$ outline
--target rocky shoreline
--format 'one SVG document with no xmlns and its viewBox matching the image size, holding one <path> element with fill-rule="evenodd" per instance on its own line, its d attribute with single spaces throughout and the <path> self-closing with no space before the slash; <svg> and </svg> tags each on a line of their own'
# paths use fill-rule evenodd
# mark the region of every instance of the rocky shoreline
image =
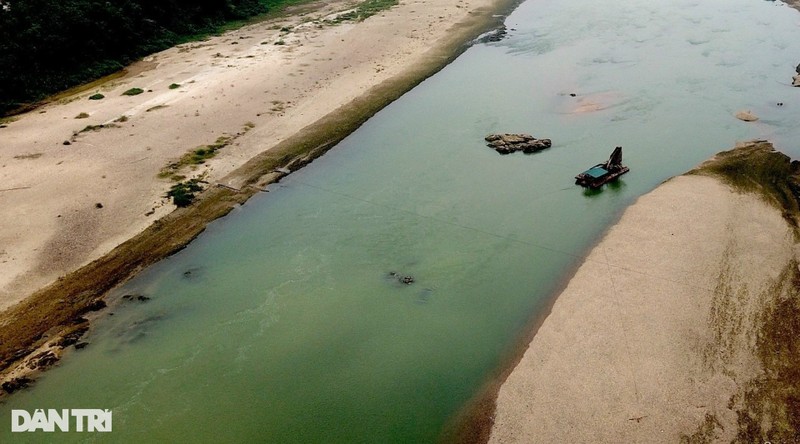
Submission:
<svg viewBox="0 0 800 444">
<path fill-rule="evenodd" d="M 519 151 L 528 154 L 538 152 L 551 147 L 553 142 L 549 139 L 538 139 L 529 134 L 521 133 L 503 133 L 499 134 L 490 134 L 485 137 L 485 141 L 489 143 L 486 145 L 503 155 L 510 154 Z"/>
</svg>

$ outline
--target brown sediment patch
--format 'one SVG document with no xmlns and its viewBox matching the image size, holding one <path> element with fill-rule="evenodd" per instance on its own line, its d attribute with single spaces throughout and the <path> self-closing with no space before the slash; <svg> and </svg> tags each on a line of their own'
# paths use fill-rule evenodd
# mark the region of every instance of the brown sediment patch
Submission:
<svg viewBox="0 0 800 444">
<path fill-rule="evenodd" d="M 566 102 L 562 112 L 569 114 L 579 114 L 590 113 L 604 110 L 612 107 L 620 101 L 622 97 L 621 93 L 617 91 L 606 91 L 608 92 L 593 93 L 585 95 L 575 95 L 571 94 L 565 98 Z"/>
<path fill-rule="evenodd" d="M 335 110 L 264 152 L 256 156 L 217 182 L 226 186 L 211 186 L 189 207 L 176 210 L 155 222 L 139 234 L 118 246 L 102 257 L 63 277 L 0 314 L 0 367 L 4 378 L 21 377 L 17 371 L 29 352 L 48 346 L 54 338 L 43 333 L 55 331 L 69 332 L 77 320 L 110 290 L 123 283 L 144 268 L 180 250 L 203 231 L 208 223 L 227 214 L 237 205 L 241 204 L 268 184 L 280 180 L 286 173 L 275 171 L 279 168 L 293 171 L 312 161 L 356 129 L 370 117 L 419 83 L 445 66 L 466 48 L 465 44 L 486 30 L 499 24 L 503 18 L 495 15 L 516 5 L 516 0 L 498 0 L 490 7 L 476 9 L 463 21 L 456 24 L 426 52 L 422 62 L 406 69 L 362 93 L 349 103 Z M 54 238 L 50 251 L 56 254 L 64 248 L 64 239 Z"/>
</svg>

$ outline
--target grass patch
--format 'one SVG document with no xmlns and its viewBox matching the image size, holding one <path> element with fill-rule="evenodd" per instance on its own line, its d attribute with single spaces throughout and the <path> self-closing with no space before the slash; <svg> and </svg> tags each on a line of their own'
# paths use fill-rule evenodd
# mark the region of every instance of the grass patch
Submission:
<svg viewBox="0 0 800 444">
<path fill-rule="evenodd" d="M 143 93 L 144 91 L 143 89 L 139 88 L 132 88 L 122 93 L 122 95 L 129 96 L 135 96 Z"/>
<path fill-rule="evenodd" d="M 191 179 L 173 185 L 167 193 L 165 197 L 172 198 L 173 202 L 177 207 L 182 208 L 191 205 L 195 198 L 197 193 L 203 190 L 201 185 L 202 181 L 199 179 Z"/>
<path fill-rule="evenodd" d="M 765 288 L 767 304 L 756 322 L 756 346 L 754 351 L 761 362 L 764 372 L 746 384 L 742 391 L 731 399 L 730 404 L 736 408 L 738 428 L 736 442 L 800 442 L 800 342 L 800 272 L 797 261 L 790 261 L 781 272 L 773 288 Z M 795 239 L 800 239 L 798 216 L 800 212 L 800 163 L 775 150 L 769 142 L 757 141 L 720 153 L 689 173 L 718 177 L 738 192 L 755 193 L 781 211 L 784 218 L 794 229 Z"/>
<path fill-rule="evenodd" d="M 204 163 L 208 160 L 216 156 L 217 152 L 228 145 L 234 139 L 229 136 L 221 136 L 212 144 L 199 147 L 186 153 L 177 161 L 171 163 L 162 169 L 158 176 L 160 178 L 168 178 L 175 180 L 180 177 L 177 172 L 186 167 L 195 167 Z"/>
<path fill-rule="evenodd" d="M 80 112 L 75 118 L 76 119 L 84 119 L 89 117 L 89 114 L 84 112 Z"/>
<path fill-rule="evenodd" d="M 367 0 L 359 5 L 357 8 L 357 11 L 359 15 L 359 21 L 369 17 L 398 4 L 398 0 Z"/>
<path fill-rule="evenodd" d="M 0 117 L 0 125 L 6 125 L 14 122 L 18 120 L 20 118 L 15 116 L 10 116 L 8 117 Z"/>
<path fill-rule="evenodd" d="M 100 100 L 105 98 L 105 96 L 103 94 L 97 93 L 92 95 L 87 99 L 92 100 Z"/>
<path fill-rule="evenodd" d="M 110 124 L 88 125 L 81 130 L 76 133 L 81 133 L 93 131 L 99 131 L 106 128 L 117 128 L 120 126 L 115 124 Z"/>
<path fill-rule="evenodd" d="M 704 422 L 700 424 L 694 434 L 690 435 L 681 434 L 680 444 L 704 444 L 713 442 L 714 438 L 716 437 L 717 429 L 724 429 L 718 419 L 713 414 L 706 413 Z"/>
<path fill-rule="evenodd" d="M 327 23 L 332 24 L 336 24 L 347 21 L 362 21 L 382 11 L 397 5 L 400 2 L 397 0 L 366 0 L 360 4 L 353 10 L 338 15 L 333 19 L 324 21 Z"/>
<path fill-rule="evenodd" d="M 772 290 L 779 293 L 761 315 L 760 327 L 757 333 L 756 351 L 765 372 L 748 383 L 742 395 L 741 408 L 737 409 L 738 434 L 736 442 L 762 442 L 785 443 L 800 442 L 800 359 L 800 273 L 797 262 L 791 260 L 779 278 L 779 288 Z"/>
<path fill-rule="evenodd" d="M 800 212 L 800 162 L 792 160 L 785 154 L 775 151 L 770 143 L 759 141 L 717 154 L 714 158 L 706 162 L 688 173 L 709 175 L 721 178 L 726 183 L 739 192 L 751 192 L 762 196 L 767 202 L 781 210 L 784 217 L 796 231 L 798 227 L 797 216 Z"/>
<path fill-rule="evenodd" d="M 30 154 L 20 155 L 14 156 L 14 159 L 23 160 L 31 160 L 40 158 L 43 154 L 44 153 L 32 153 L 34 154 Z"/>
<path fill-rule="evenodd" d="M 171 84 L 167 87 L 171 90 L 180 88 L 181 85 L 176 83 L 173 83 Z"/>
</svg>

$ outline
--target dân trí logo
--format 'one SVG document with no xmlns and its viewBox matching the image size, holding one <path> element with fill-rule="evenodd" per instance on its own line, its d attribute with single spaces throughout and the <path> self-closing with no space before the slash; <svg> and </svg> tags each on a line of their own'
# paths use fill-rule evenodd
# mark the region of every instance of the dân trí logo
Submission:
<svg viewBox="0 0 800 444">
<path fill-rule="evenodd" d="M 32 415 L 27 410 L 12 409 L 11 414 L 11 432 L 53 432 L 57 431 L 66 432 L 70 431 L 83 432 L 112 432 L 112 411 L 99 409 L 48 409 L 45 413 L 45 409 L 36 409 Z"/>
</svg>

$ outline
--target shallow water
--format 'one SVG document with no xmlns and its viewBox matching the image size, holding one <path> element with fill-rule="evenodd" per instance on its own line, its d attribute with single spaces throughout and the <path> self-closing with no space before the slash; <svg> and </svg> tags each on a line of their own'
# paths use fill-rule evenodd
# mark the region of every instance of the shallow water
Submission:
<svg viewBox="0 0 800 444">
<path fill-rule="evenodd" d="M 788 86 L 800 53 L 800 14 L 776 2 L 753 0 L 671 1 L 621 0 L 529 0 L 508 17 L 509 36 L 501 42 L 475 45 L 445 69 L 385 109 L 328 154 L 216 223 L 186 250 L 154 266 L 113 295 L 118 301 L 86 337 L 91 345 L 71 355 L 28 390 L 10 397 L 0 408 L 0 441 L 246 442 L 431 442 L 513 348 L 529 320 L 547 305 L 554 292 L 600 234 L 640 195 L 741 139 L 769 138 L 788 154 L 799 157 L 800 90 Z M 113 432 L 104 434 L 9 434 L 11 408 L 104 408 L 113 410 Z M 622 145 L 631 172 L 615 185 L 593 194 L 573 185 L 573 175 L 608 156 L 615 145 Z M 553 139 L 554 147 L 538 154 L 500 156 L 484 146 L 482 139 L 489 132 L 528 132 Z M 739 109 L 750 109 L 762 119 L 749 125 L 732 117 Z M 124 294 L 146 294 L 147 302 L 122 300 Z M 412 285 L 401 284 L 390 273 L 415 277 Z"/>
</svg>

